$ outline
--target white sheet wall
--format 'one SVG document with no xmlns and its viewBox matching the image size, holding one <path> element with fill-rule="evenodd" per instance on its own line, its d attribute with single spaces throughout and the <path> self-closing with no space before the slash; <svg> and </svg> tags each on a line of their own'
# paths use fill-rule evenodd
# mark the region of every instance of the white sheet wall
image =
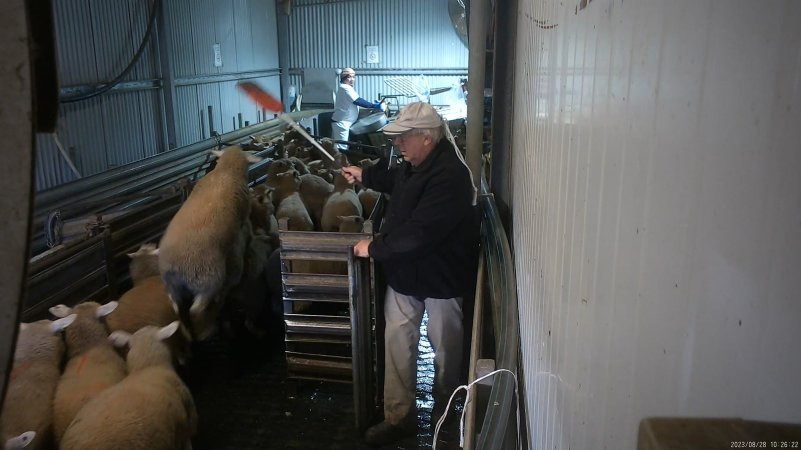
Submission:
<svg viewBox="0 0 801 450">
<path fill-rule="evenodd" d="M 515 81 L 513 240 L 515 250 L 531 449 L 633 449 L 640 420 L 649 416 L 712 416 L 801 423 L 801 152 L 801 3 L 792 1 L 625 0 L 520 0 Z"/>
</svg>

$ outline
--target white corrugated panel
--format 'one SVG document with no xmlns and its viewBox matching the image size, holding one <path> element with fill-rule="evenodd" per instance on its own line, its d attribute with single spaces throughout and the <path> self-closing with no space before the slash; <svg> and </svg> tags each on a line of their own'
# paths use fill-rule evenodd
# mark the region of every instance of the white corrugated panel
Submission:
<svg viewBox="0 0 801 450">
<path fill-rule="evenodd" d="M 518 17 L 514 137 L 514 243 L 520 305 L 521 337 L 531 449 L 635 449 L 639 421 L 648 416 L 712 416 L 801 423 L 801 351 L 801 300 L 801 176 L 801 87 L 801 4 L 795 2 L 680 0 L 561 2 L 554 0 L 520 0 Z"/>
</svg>

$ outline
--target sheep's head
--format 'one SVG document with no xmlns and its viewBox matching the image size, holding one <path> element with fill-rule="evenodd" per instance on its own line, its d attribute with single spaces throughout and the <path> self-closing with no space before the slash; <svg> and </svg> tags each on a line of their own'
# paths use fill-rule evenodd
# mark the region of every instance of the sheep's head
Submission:
<svg viewBox="0 0 801 450">
<path fill-rule="evenodd" d="M 65 338 L 68 354 L 70 358 L 83 352 L 105 341 L 108 335 L 108 331 L 101 319 L 115 310 L 118 304 L 115 300 L 102 305 L 95 302 L 83 302 L 72 308 L 62 304 L 50 308 L 49 310 L 55 317 L 64 318 L 72 314 L 77 315 L 70 326 L 66 328 Z"/>
<path fill-rule="evenodd" d="M 29 323 L 21 323 L 16 345 L 14 359 L 33 359 L 50 360 L 58 364 L 63 356 L 65 348 L 64 341 L 59 333 L 70 325 L 76 318 L 76 314 L 71 314 L 63 318 L 58 319 L 54 321 L 46 320 L 41 320 Z"/>
<path fill-rule="evenodd" d="M 175 321 L 164 327 L 146 326 L 131 334 L 124 331 L 114 331 L 107 339 L 116 347 L 120 348 L 129 347 L 126 359 L 130 373 L 151 366 L 170 366 L 172 362 L 172 354 L 167 341 L 180 329 L 180 322 Z"/>
<path fill-rule="evenodd" d="M 158 249 L 155 244 L 147 243 L 141 245 L 136 252 L 126 254 L 131 258 L 131 262 L 129 266 L 129 271 L 133 285 L 146 278 L 159 275 L 158 260 Z"/>
</svg>

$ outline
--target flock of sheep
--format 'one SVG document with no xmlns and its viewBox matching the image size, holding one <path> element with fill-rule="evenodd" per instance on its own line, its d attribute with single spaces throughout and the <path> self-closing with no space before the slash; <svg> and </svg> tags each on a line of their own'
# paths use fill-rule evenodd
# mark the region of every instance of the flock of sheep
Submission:
<svg viewBox="0 0 801 450">
<path fill-rule="evenodd" d="M 132 287 L 118 299 L 104 304 L 87 301 L 71 307 L 59 304 L 49 310 L 56 319 L 20 324 L 14 359 L 0 418 L 0 436 L 6 449 L 136 449 L 159 450 L 189 448 L 199 420 L 191 394 L 173 368 L 188 361 L 192 342 L 205 340 L 216 334 L 230 307 L 244 311 L 246 329 L 259 332 L 260 316 L 276 310 L 270 306 L 268 286 L 281 278 L 268 262 L 279 257 L 278 220 L 287 217 L 290 230 L 358 232 L 381 194 L 363 188 L 358 194 L 334 166 L 346 162 L 340 153 L 333 164 L 315 157 L 312 147 L 288 130 L 276 144 L 278 157 L 268 165 L 264 184 L 248 188 L 248 166 L 259 159 L 237 146 L 214 152 L 217 157 L 215 168 L 199 180 L 168 226 L 158 246 L 146 243 L 129 256 Z M 299 270 L 343 270 L 342 266 L 324 269 L 310 265 Z M 333 143 L 324 139 L 322 144 L 334 154 Z"/>
</svg>

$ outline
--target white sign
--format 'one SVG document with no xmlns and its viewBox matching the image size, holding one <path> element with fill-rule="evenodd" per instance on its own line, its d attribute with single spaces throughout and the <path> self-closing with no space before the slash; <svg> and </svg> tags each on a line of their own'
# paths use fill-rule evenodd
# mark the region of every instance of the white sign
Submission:
<svg viewBox="0 0 801 450">
<path fill-rule="evenodd" d="M 366 46 L 366 62 L 370 64 L 375 64 L 379 63 L 379 59 L 378 46 Z"/>
<path fill-rule="evenodd" d="M 216 43 L 214 45 L 213 43 L 214 64 L 215 67 L 219 67 L 222 66 L 221 49 L 220 44 Z"/>
</svg>

